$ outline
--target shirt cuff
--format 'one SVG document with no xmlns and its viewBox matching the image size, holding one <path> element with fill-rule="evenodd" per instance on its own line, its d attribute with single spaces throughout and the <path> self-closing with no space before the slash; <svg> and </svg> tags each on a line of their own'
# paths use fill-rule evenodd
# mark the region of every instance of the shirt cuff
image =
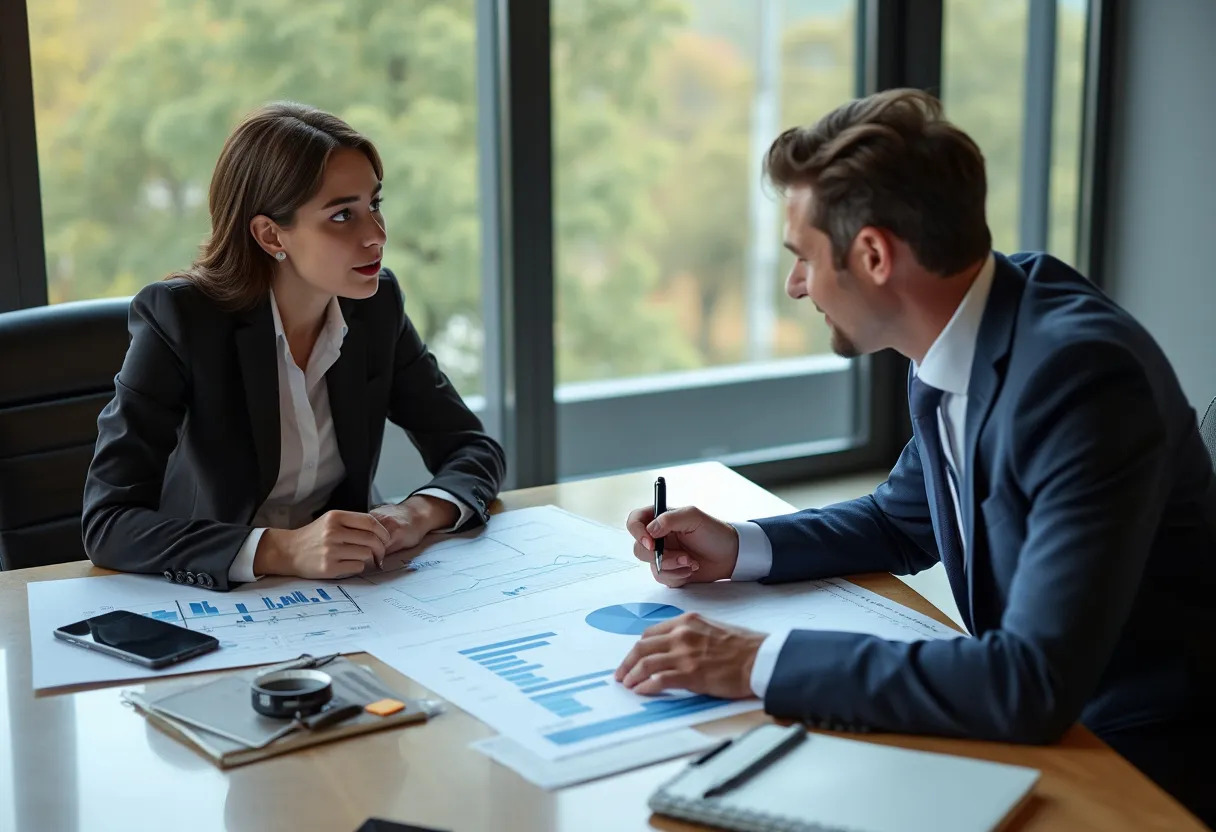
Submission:
<svg viewBox="0 0 1216 832">
<path fill-rule="evenodd" d="M 436 488 L 426 488 L 415 492 L 415 495 L 429 496 L 444 500 L 456 506 L 460 510 L 460 515 L 457 521 L 451 528 L 434 530 L 439 533 L 450 533 L 455 531 L 463 525 L 473 515 L 473 511 L 466 504 L 450 493 L 442 489 Z"/>
<path fill-rule="evenodd" d="M 754 694 L 763 701 L 774 671 L 778 658 L 789 634 L 789 630 L 770 634 L 766 637 L 758 651 L 755 659 L 750 677 L 750 685 Z"/>
<path fill-rule="evenodd" d="M 753 522 L 731 523 L 739 536 L 739 550 L 735 568 L 731 576 L 732 581 L 756 581 L 768 576 L 772 567 L 772 550 L 771 543 L 760 526 Z"/>
<path fill-rule="evenodd" d="M 246 583 L 255 581 L 260 577 L 254 574 L 253 566 L 257 548 L 260 540 L 267 528 L 255 528 L 250 532 L 229 569 L 228 574 L 229 583 Z"/>
</svg>

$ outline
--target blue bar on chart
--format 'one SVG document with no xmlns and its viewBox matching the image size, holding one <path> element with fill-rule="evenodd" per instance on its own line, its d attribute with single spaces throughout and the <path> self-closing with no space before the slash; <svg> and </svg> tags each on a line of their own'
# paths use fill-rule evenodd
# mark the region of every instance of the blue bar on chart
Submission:
<svg viewBox="0 0 1216 832">
<path fill-rule="evenodd" d="M 563 745 L 600 737 L 642 725 L 661 721 L 683 715 L 713 709 L 730 701 L 702 694 L 688 697 L 665 699 L 644 703 L 641 711 L 547 734 L 545 738 L 556 744 Z"/>
<path fill-rule="evenodd" d="M 550 631 L 529 636 L 516 638 L 462 650 L 458 653 L 476 662 L 513 685 L 539 705 L 560 718 L 591 712 L 592 708 L 578 701 L 575 694 L 608 686 L 604 678 L 615 673 L 613 669 L 592 672 L 558 680 L 554 680 L 534 672 L 543 669 L 542 663 L 527 664 L 527 659 L 518 657 L 522 652 L 550 645 L 548 639 L 557 635 Z"/>
<path fill-rule="evenodd" d="M 531 636 L 517 638 L 477 647 L 474 647 L 459 651 L 459 654 L 475 659 L 484 658 L 484 656 L 479 657 L 474 655 L 483 651 L 492 650 L 512 645 L 521 644 L 555 636 L 555 632 L 547 632 Z"/>
<path fill-rule="evenodd" d="M 148 616 L 154 619 L 164 621 L 178 621 L 178 615 L 176 611 L 164 610 L 156 610 L 148 614 Z"/>
<path fill-rule="evenodd" d="M 529 695 L 543 691 L 550 690 L 564 686 L 581 683 L 594 679 L 599 679 L 605 676 L 611 675 L 614 671 L 610 670 L 604 670 L 556 681 L 541 685 L 524 689 L 521 692 Z M 568 694 L 571 691 L 563 691 Z"/>
<path fill-rule="evenodd" d="M 190 602 L 190 610 L 196 615 L 219 615 L 218 609 L 206 601 L 200 602 Z"/>
<path fill-rule="evenodd" d="M 540 678 L 533 675 L 532 671 L 538 670 L 543 666 L 540 664 L 533 664 L 517 667 L 512 667 L 503 672 L 497 672 L 497 675 L 521 687 L 528 684 L 540 684 L 537 681 L 525 682 L 524 677 L 535 680 Z"/>
<path fill-rule="evenodd" d="M 524 664 L 524 660 L 507 657 L 499 658 L 481 663 L 488 669 L 497 670 L 505 668 L 514 665 Z"/>
<path fill-rule="evenodd" d="M 284 609 L 288 607 L 297 607 L 301 605 L 311 605 L 311 603 L 323 603 L 327 602 L 350 603 L 350 597 L 339 597 L 335 598 L 318 585 L 315 593 L 321 597 L 311 598 L 305 595 L 303 591 L 296 590 L 290 595 L 279 595 L 277 604 L 273 598 L 266 596 L 261 596 L 261 601 L 266 605 L 266 609 Z M 334 613 L 343 612 L 339 609 L 331 607 L 328 611 Z"/>
<path fill-rule="evenodd" d="M 588 684 L 531 697 L 534 701 L 560 718 L 590 712 L 591 708 L 582 704 L 575 698 L 574 694 L 597 688 L 607 687 L 607 682 L 602 680 Z"/>
</svg>

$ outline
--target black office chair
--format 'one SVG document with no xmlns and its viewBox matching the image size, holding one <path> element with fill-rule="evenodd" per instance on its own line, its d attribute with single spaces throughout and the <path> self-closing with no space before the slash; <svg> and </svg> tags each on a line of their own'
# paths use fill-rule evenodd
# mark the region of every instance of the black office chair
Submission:
<svg viewBox="0 0 1216 832">
<path fill-rule="evenodd" d="M 83 486 L 96 441 L 98 413 L 113 396 L 114 381 L 128 346 L 127 317 L 129 297 L 68 303 L 0 314 L 0 569 L 7 570 L 84 559 L 81 528 Z"/>
<path fill-rule="evenodd" d="M 1203 440 L 1213 464 L 1214 469 L 1216 469 L 1216 398 L 1214 398 L 1208 407 L 1201 421 L 1200 428 L 1200 432 Z"/>
</svg>

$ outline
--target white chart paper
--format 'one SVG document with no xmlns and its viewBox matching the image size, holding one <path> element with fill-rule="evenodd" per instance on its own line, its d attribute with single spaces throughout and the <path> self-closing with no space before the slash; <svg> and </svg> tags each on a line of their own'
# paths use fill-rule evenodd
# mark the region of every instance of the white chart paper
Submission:
<svg viewBox="0 0 1216 832">
<path fill-rule="evenodd" d="M 384 571 L 339 582 L 266 579 L 224 593 L 166 582 L 160 576 L 124 575 L 32 583 L 28 588 L 34 685 L 36 689 L 177 674 L 282 661 L 303 653 L 358 652 L 364 640 L 389 632 L 419 639 L 432 626 L 451 622 L 463 629 L 479 629 L 485 620 L 500 622 L 528 617 L 546 593 L 640 567 L 627 534 L 549 505 L 496 514 L 483 529 L 458 536 L 437 536 L 409 552 L 390 558 Z M 157 672 L 118 659 L 91 652 L 53 638 L 53 629 L 116 608 L 161 618 L 218 637 L 222 649 Z"/>
<path fill-rule="evenodd" d="M 840 579 L 778 586 L 723 582 L 672 590 L 656 585 L 645 568 L 608 577 L 565 593 L 548 593 L 533 619 L 505 622 L 471 631 L 454 622 L 366 644 L 369 651 L 544 759 L 561 758 L 664 731 L 760 708 L 759 700 L 727 701 L 678 691 L 654 698 L 635 694 L 613 680 L 613 671 L 645 628 L 688 610 L 766 632 L 789 628 L 853 631 L 901 641 L 955 637 L 958 633 L 926 617 Z"/>
<path fill-rule="evenodd" d="M 538 594 L 637 568 L 640 564 L 632 555 L 632 539 L 624 530 L 611 528 L 552 506 L 542 506 L 506 512 L 493 516 L 484 528 L 474 533 L 430 539 L 420 547 L 386 561 L 383 571 L 373 572 L 342 582 L 354 597 L 367 600 L 368 606 L 388 607 L 404 627 L 412 620 L 430 623 L 478 619 L 481 612 L 511 607 L 526 609 L 532 605 L 515 604 Z"/>
<path fill-rule="evenodd" d="M 720 740 L 690 728 L 666 732 L 557 760 L 547 760 L 532 753 L 508 737 L 496 736 L 473 742 L 471 747 L 501 764 L 510 768 L 532 783 L 544 789 L 555 789 L 604 777 L 708 749 Z"/>
<path fill-rule="evenodd" d="M 34 689 L 169 675 L 282 661 L 306 653 L 359 652 L 363 640 L 380 632 L 375 621 L 344 588 L 334 583 L 279 579 L 269 579 L 226 593 L 168 583 L 164 579 L 138 575 L 122 575 L 30 583 L 28 593 Z M 52 635 L 55 628 L 120 608 L 211 634 L 221 642 L 220 650 L 156 671 L 63 642 Z"/>
</svg>

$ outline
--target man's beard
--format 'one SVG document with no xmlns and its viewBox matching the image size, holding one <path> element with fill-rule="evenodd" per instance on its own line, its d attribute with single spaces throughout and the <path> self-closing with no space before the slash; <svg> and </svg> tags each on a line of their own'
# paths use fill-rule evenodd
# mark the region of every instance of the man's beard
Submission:
<svg viewBox="0 0 1216 832">
<path fill-rule="evenodd" d="M 829 325 L 831 334 L 830 345 L 833 352 L 839 356 L 845 358 L 855 358 L 861 355 L 860 351 L 856 346 L 839 328 L 834 325 Z"/>
<path fill-rule="evenodd" d="M 841 357 L 848 358 L 856 358 L 862 354 L 854 342 L 833 323 L 829 323 L 831 335 L 830 346 L 834 353 Z M 845 286 L 856 282 L 856 277 L 847 269 L 836 269 L 836 278 L 838 286 Z"/>
</svg>

